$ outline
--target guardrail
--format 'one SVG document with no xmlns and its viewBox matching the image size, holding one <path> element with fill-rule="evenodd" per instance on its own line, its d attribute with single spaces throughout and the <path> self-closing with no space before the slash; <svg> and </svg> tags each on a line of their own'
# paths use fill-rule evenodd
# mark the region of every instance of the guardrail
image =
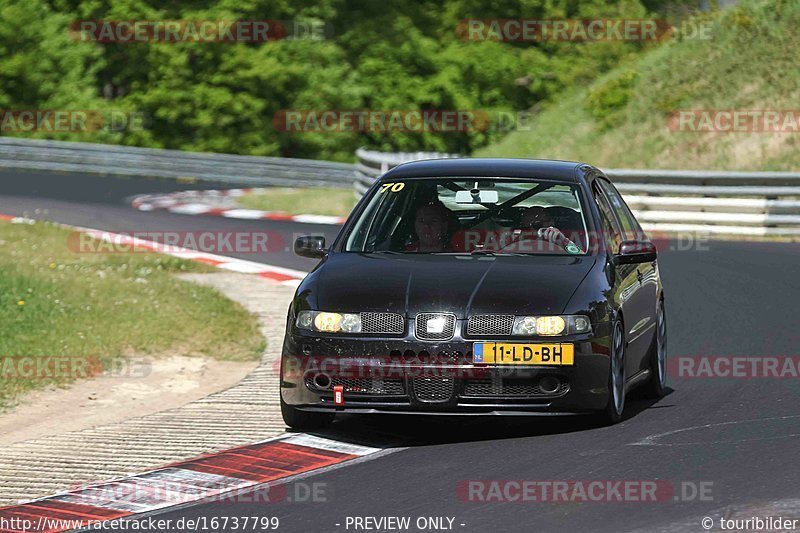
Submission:
<svg viewBox="0 0 800 533">
<path fill-rule="evenodd" d="M 349 187 L 352 179 L 353 165 L 341 163 L 300 159 L 189 152 L 181 151 L 86 143 L 21 139 L 0 136 L 0 168 L 73 172 L 117 176 L 183 179 L 221 183 L 238 186 L 267 186 L 271 185 Z"/>
<path fill-rule="evenodd" d="M 357 162 L 355 166 L 355 180 L 353 183 L 357 196 L 363 195 L 375 179 L 393 167 L 406 162 L 427 159 L 456 158 L 461 156 L 451 154 L 435 152 L 423 152 L 389 153 L 373 151 L 361 148 L 356 151 Z"/>
<path fill-rule="evenodd" d="M 0 168 L 7 168 L 139 177 L 181 179 L 215 182 L 235 186 L 308 186 L 353 187 L 360 196 L 378 176 L 400 163 L 422 159 L 459 157 L 454 155 L 434 152 L 387 153 L 358 149 L 356 165 L 313 160 L 189 152 L 109 145 L 0 137 Z M 614 181 L 644 227 L 651 230 L 704 232 L 725 234 L 795 236 L 800 235 L 800 172 L 736 172 L 609 169 L 605 173 Z"/>
<path fill-rule="evenodd" d="M 791 236 L 800 235 L 800 173 L 788 172 L 751 172 L 606 169 L 605 173 L 612 179 L 644 228 L 651 231 L 694 232 L 719 234 Z M 400 163 L 415 160 L 457 156 L 433 153 L 383 153 L 360 148 L 356 153 L 358 161 L 355 168 L 354 189 L 360 196 L 377 177 Z"/>
</svg>

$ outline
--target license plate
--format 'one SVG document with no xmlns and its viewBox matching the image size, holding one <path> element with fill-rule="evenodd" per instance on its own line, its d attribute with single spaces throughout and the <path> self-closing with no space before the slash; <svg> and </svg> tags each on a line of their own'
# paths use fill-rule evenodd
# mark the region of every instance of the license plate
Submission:
<svg viewBox="0 0 800 533">
<path fill-rule="evenodd" d="M 479 364 L 514 365 L 543 365 L 570 366 L 574 364 L 574 345 L 567 343 L 543 344 L 517 343 L 479 342 L 473 344 L 473 362 Z"/>
</svg>

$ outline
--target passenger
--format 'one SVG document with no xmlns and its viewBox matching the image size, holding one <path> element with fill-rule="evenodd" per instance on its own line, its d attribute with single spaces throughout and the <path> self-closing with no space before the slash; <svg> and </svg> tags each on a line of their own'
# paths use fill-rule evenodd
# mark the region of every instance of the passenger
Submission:
<svg viewBox="0 0 800 533">
<path fill-rule="evenodd" d="M 414 229 L 418 238 L 406 247 L 406 251 L 425 252 L 442 252 L 449 251 L 450 247 L 449 239 L 451 222 L 453 218 L 452 212 L 439 202 L 432 202 L 418 207 L 415 213 Z"/>
</svg>

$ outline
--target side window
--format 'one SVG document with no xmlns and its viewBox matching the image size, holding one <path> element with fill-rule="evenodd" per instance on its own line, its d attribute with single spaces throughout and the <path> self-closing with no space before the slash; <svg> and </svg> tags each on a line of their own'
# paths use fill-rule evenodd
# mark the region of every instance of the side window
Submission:
<svg viewBox="0 0 800 533">
<path fill-rule="evenodd" d="M 594 196 L 599 208 L 603 237 L 607 247 L 612 253 L 616 253 L 619 249 L 620 244 L 622 240 L 621 234 L 614 216 L 611 206 L 603 193 L 595 187 Z"/>
<path fill-rule="evenodd" d="M 641 228 L 628 207 L 617 190 L 613 186 L 610 182 L 600 179 L 598 182 L 601 188 L 610 201 L 611 205 L 615 212 L 619 221 L 626 240 L 631 239 L 636 239 L 642 232 Z"/>
</svg>

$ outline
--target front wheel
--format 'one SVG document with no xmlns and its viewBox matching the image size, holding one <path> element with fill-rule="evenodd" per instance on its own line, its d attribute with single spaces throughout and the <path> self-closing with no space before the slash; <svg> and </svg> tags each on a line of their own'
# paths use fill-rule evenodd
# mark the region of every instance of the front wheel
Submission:
<svg viewBox="0 0 800 533">
<path fill-rule="evenodd" d="M 608 382 L 609 392 L 609 396 L 607 406 L 602 413 L 604 421 L 608 424 L 614 424 L 621 421 L 625 407 L 626 389 L 625 362 L 624 358 L 625 352 L 624 333 L 621 320 L 615 320 L 612 331 L 610 365 Z"/>
<path fill-rule="evenodd" d="M 334 414 L 315 412 L 311 412 L 303 411 L 291 405 L 285 403 L 281 397 L 280 403 L 281 405 L 281 411 L 283 419 L 287 426 L 299 430 L 308 430 L 321 429 L 330 425 L 334 418 Z"/>
<path fill-rule="evenodd" d="M 646 397 L 653 398 L 662 398 L 666 393 L 667 340 L 666 318 L 663 300 L 659 300 L 656 316 L 656 334 L 652 344 L 648 353 L 649 366 L 651 377 L 648 381 L 643 390 Z"/>
</svg>

